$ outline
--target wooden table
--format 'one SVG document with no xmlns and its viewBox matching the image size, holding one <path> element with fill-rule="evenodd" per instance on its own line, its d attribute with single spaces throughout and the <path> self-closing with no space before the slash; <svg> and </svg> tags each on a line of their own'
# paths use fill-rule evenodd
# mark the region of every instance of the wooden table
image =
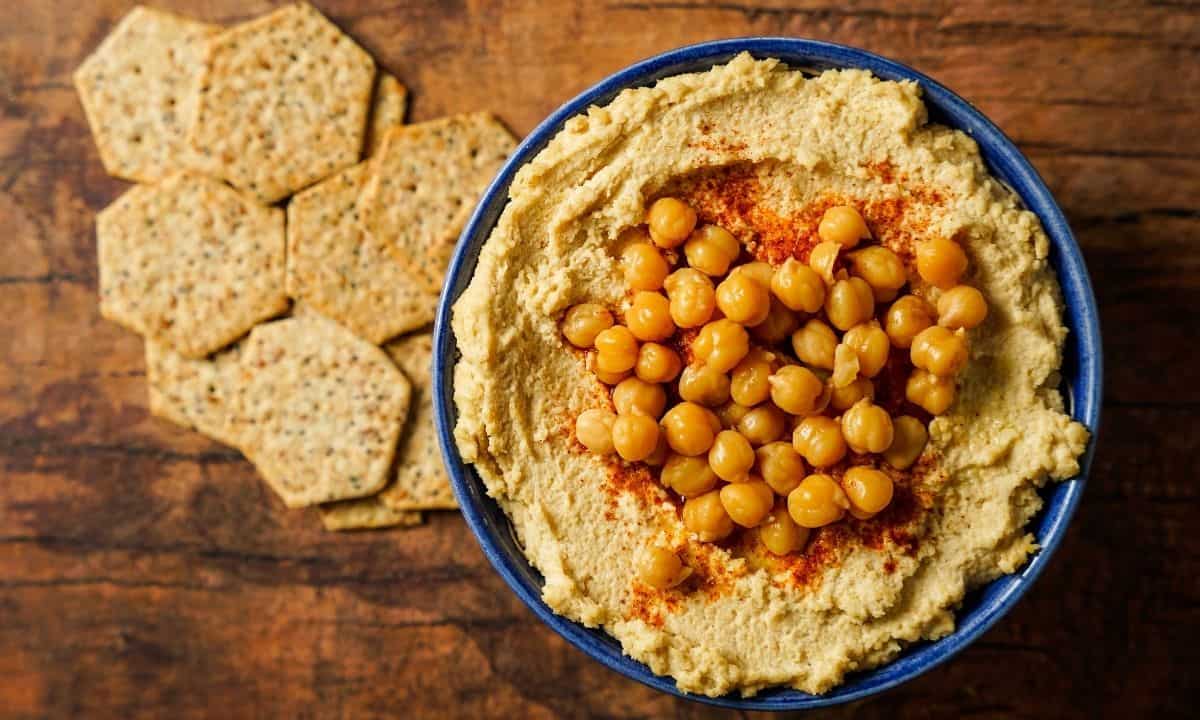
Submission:
<svg viewBox="0 0 1200 720">
<path fill-rule="evenodd" d="M 103 173 L 69 76 L 131 4 L 125 1 L 6 0 L 0 11 L 0 660 L 0 717 L 443 717 L 722 716 L 721 712 L 656 693 L 602 668 L 540 625 L 491 570 L 459 516 L 441 513 L 413 531 L 333 535 L 321 530 L 315 512 L 287 511 L 237 453 L 148 416 L 141 341 L 98 316 L 93 215 L 126 187 Z M 750 34 L 808 36 L 859 45 L 910 64 L 953 87 L 999 123 L 1032 159 L 1072 220 L 1094 278 L 1102 310 L 1108 371 L 1103 440 L 1080 513 L 1052 566 L 1014 612 L 960 657 L 886 696 L 830 711 L 830 717 L 1184 716 L 1200 701 L 1200 492 L 1195 478 L 1200 439 L 1200 362 L 1196 362 L 1200 274 L 1200 6 L 1190 2 L 1123 3 L 1102 12 L 1069 3 L 845 2 L 527 2 L 322 0 L 317 3 L 413 89 L 413 120 L 489 107 L 521 134 L 575 93 L 621 66 L 674 46 L 712 38 Z M 161 3 L 212 21 L 231 22 L 271 9 L 266 0 L 179 0 Z"/>
</svg>

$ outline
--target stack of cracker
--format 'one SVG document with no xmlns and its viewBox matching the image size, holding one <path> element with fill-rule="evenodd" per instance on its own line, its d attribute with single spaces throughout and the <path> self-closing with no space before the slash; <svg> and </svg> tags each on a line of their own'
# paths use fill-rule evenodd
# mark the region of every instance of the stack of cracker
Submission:
<svg viewBox="0 0 1200 720">
<path fill-rule="evenodd" d="M 103 163 L 109 174 L 138 183 L 98 215 L 97 232 L 102 315 L 144 336 L 151 413 L 240 449 L 289 508 L 319 505 L 325 527 L 334 530 L 414 525 L 422 521 L 421 511 L 456 507 L 441 461 L 432 420 L 430 325 L 450 251 L 479 195 L 516 144 L 512 135 L 489 113 L 466 114 L 415 125 L 403 125 L 408 93 L 397 77 L 378 71 L 372 57 L 312 6 L 301 2 L 227 29 L 140 6 L 128 14 L 76 72 L 75 81 Z"/>
</svg>

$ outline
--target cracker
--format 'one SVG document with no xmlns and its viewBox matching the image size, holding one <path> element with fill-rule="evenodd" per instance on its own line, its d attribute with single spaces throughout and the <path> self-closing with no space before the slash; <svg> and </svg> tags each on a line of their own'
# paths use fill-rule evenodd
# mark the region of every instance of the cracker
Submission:
<svg viewBox="0 0 1200 720">
<path fill-rule="evenodd" d="M 215 440 L 235 447 L 239 444 L 234 436 L 234 415 L 238 398 L 237 377 L 241 346 L 235 345 L 209 359 L 189 359 L 153 342 L 146 342 L 145 346 L 150 412 L 155 416 L 166 419 L 188 429 L 194 429 Z"/>
<path fill-rule="evenodd" d="M 290 508 L 372 495 L 386 484 L 400 431 L 409 408 L 411 385 L 383 351 L 330 320 L 312 314 L 260 325 L 251 332 L 241 356 L 240 397 L 235 432 L 240 448 Z"/>
<path fill-rule="evenodd" d="M 377 151 L 386 132 L 393 127 L 403 125 L 407 109 L 407 89 L 393 74 L 381 71 L 377 76 L 364 148 L 364 156 L 369 157 Z"/>
<path fill-rule="evenodd" d="M 398 334 L 425 326 L 433 320 L 437 299 L 418 274 L 403 266 L 372 237 L 362 232 L 358 222 L 358 198 L 369 167 L 362 162 L 294 196 L 288 206 L 287 292 L 292 297 L 313 305 L 320 312 L 344 325 L 363 338 L 378 344 Z"/>
<path fill-rule="evenodd" d="M 256 195 L 264 203 L 274 202 L 358 162 L 362 146 L 376 66 L 370 55 L 311 6 L 299 2 L 223 32 L 211 39 L 199 88 L 199 98 L 187 142 L 196 155 L 196 166 Z"/>
<path fill-rule="evenodd" d="M 178 172 L 154 186 L 141 186 L 130 190 L 97 216 L 97 234 L 101 314 L 189 358 L 201 358 L 233 342 L 259 322 L 287 309 L 284 281 L 284 211 L 266 207 L 218 181 L 192 172 Z"/>
<path fill-rule="evenodd" d="M 208 39 L 220 31 L 219 27 L 140 6 L 128 13 L 93 53 L 76 70 L 73 79 L 106 171 L 111 175 L 139 182 L 155 182 L 181 167 L 186 146 L 185 137 L 195 107 L 196 85 L 202 70 L 204 54 Z"/>
<path fill-rule="evenodd" d="M 423 516 L 419 511 L 394 510 L 379 500 L 378 496 L 327 504 L 320 507 L 321 520 L 326 530 L 339 531 L 393 527 L 400 526 L 404 527 L 422 524 Z"/>
<path fill-rule="evenodd" d="M 392 129 L 384 137 L 383 145 L 373 159 L 373 168 L 361 200 L 363 229 L 370 235 L 393 252 L 397 258 L 421 271 L 431 289 L 440 290 L 449 258 L 459 234 L 482 193 L 515 145 L 515 138 L 489 113 L 472 113 Z"/>
<path fill-rule="evenodd" d="M 441 509 L 452 509 L 458 506 L 445 471 L 434 423 L 431 368 L 432 360 L 432 335 L 427 332 L 402 337 L 384 348 L 411 381 L 413 388 L 412 410 L 397 450 L 396 472 L 393 482 L 378 495 L 384 503 L 396 510 Z"/>
</svg>

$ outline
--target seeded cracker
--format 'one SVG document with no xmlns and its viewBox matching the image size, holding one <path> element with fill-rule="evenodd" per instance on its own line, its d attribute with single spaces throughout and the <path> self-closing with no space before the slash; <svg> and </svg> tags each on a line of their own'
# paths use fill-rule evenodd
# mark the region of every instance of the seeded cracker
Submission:
<svg viewBox="0 0 1200 720">
<path fill-rule="evenodd" d="M 372 103 L 364 150 L 364 158 L 374 154 L 382 143 L 383 136 L 393 127 L 403 125 L 407 109 L 407 89 L 394 75 L 380 71 L 377 78 Z"/>
<path fill-rule="evenodd" d="M 187 126 L 194 112 L 196 83 L 202 69 L 204 52 L 208 39 L 220 31 L 219 27 L 139 6 L 126 15 L 112 32 L 75 72 L 74 82 L 94 137 L 105 170 L 112 175 L 134 181 L 154 182 L 182 166 Z"/>
<path fill-rule="evenodd" d="M 449 256 L 459 233 L 481 194 L 515 145 L 514 137 L 490 113 L 472 113 L 392 129 L 385 135 L 383 145 L 375 156 L 372 172 L 361 199 L 363 229 L 392 252 L 397 258 L 422 271 L 431 289 L 440 290 Z"/>
<path fill-rule="evenodd" d="M 238 398 L 236 384 L 241 345 L 236 345 L 215 355 L 210 359 L 188 359 L 153 342 L 145 343 L 150 412 L 154 415 L 171 421 L 185 428 L 194 429 L 213 439 L 234 447 L 238 445 L 233 435 L 233 416 Z"/>
<path fill-rule="evenodd" d="M 251 332 L 242 355 L 241 399 L 238 408 L 236 433 L 241 449 L 290 508 L 372 495 L 385 485 L 412 391 L 409 383 L 381 349 L 359 338 L 333 322 L 312 314 L 260 325 Z"/>
<path fill-rule="evenodd" d="M 265 207 L 219 181 L 189 172 L 179 172 L 155 185 L 132 188 L 97 216 L 97 227 L 101 313 L 107 318 L 132 329 L 152 341 L 167 345 L 186 357 L 201 358 L 231 343 L 258 323 L 287 309 L 284 287 L 284 211 Z"/>
<path fill-rule="evenodd" d="M 419 511 L 407 511 L 391 509 L 381 501 L 380 497 L 376 495 L 371 497 L 328 504 L 320 507 L 321 519 L 326 530 L 335 531 L 382 528 L 400 526 L 411 526 L 421 524 L 423 517 Z"/>
<path fill-rule="evenodd" d="M 312 304 L 319 311 L 349 328 L 357 335 L 377 344 L 403 332 L 422 327 L 432 321 L 437 298 L 418 275 L 402 265 L 372 237 L 362 232 L 358 220 L 358 198 L 368 170 L 366 162 L 354 166 L 294 196 L 288 206 L 288 224 L 287 291 L 290 296 Z"/>
<path fill-rule="evenodd" d="M 188 143 L 196 153 L 196 166 L 256 195 L 262 201 L 269 204 L 358 162 L 362 148 L 375 70 L 374 62 L 364 50 L 308 4 L 298 3 L 225 31 L 211 39 Z"/>
<path fill-rule="evenodd" d="M 413 408 L 398 446 L 395 479 L 379 496 L 389 507 L 400 510 L 457 508 L 457 503 L 444 468 L 434 425 L 431 369 L 432 359 L 432 334 L 420 333 L 403 337 L 389 344 L 384 348 L 413 384 Z"/>
</svg>

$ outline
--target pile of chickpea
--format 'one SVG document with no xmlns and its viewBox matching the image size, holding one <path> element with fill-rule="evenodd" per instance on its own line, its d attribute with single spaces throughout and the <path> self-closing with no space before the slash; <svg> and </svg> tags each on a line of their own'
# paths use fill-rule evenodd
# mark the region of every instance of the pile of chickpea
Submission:
<svg viewBox="0 0 1200 720">
<path fill-rule="evenodd" d="M 864 520 L 886 509 L 893 497 L 893 480 L 875 464 L 858 462 L 836 478 L 827 472 L 850 453 L 872 455 L 899 471 L 911 467 L 929 439 L 924 423 L 912 416 L 893 417 L 874 402 L 874 379 L 884 368 L 893 347 L 908 350 L 914 369 L 905 386 L 906 399 L 935 416 L 946 411 L 955 400 L 955 377 L 968 360 L 965 332 L 981 324 L 988 308 L 978 289 L 958 283 L 968 264 L 961 246 L 946 238 L 918 243 L 915 254 L 916 273 L 929 285 L 937 305 L 915 294 L 900 295 L 909 275 L 902 258 L 883 245 L 863 245 L 873 238 L 860 212 L 846 205 L 825 211 L 807 264 L 791 258 L 776 268 L 764 262 L 737 263 L 743 247 L 731 233 L 713 224 L 697 226 L 697 213 L 683 201 L 667 197 L 652 203 L 645 224 L 624 233 L 619 265 L 634 294 L 621 326 L 606 307 L 588 302 L 569 308 L 560 326 L 564 337 L 575 347 L 591 350 L 589 365 L 600 380 L 611 386 L 615 412 L 595 408 L 578 415 L 575 437 L 591 451 L 658 468 L 660 483 L 684 498 L 682 522 L 700 541 L 724 540 L 738 527 L 755 529 L 769 552 L 782 556 L 803 550 L 811 529 L 837 522 L 847 514 Z M 657 547 L 646 550 L 639 569 L 641 580 L 654 587 L 667 589 L 690 574 L 676 553 Z M 688 366 L 667 341 L 682 329 L 696 329 Z"/>
</svg>

